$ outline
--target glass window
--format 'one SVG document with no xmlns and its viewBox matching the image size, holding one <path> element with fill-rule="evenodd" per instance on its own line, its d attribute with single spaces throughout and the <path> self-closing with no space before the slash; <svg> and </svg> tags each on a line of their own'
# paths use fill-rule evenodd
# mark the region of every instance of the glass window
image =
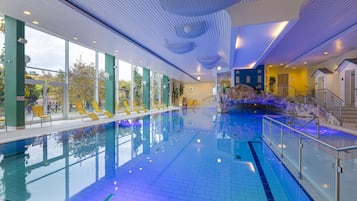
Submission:
<svg viewBox="0 0 357 201">
<path fill-rule="evenodd" d="M 105 76 L 105 55 L 102 53 L 98 53 L 98 89 L 98 99 L 99 97 L 98 103 L 99 107 L 104 108 L 105 104 L 105 79 L 107 79 Z"/>
<path fill-rule="evenodd" d="M 25 26 L 25 37 L 28 41 L 25 50 L 25 59 L 26 63 L 25 72 L 25 120 L 27 121 L 32 120 L 32 106 L 37 105 L 42 105 L 45 113 L 51 114 L 52 118 L 62 118 L 63 114 L 63 109 L 62 111 L 65 74 L 65 40 L 62 39 L 32 28 Z"/>
<path fill-rule="evenodd" d="M 258 83 L 262 83 L 262 76 L 260 75 L 257 76 L 257 81 Z"/>
<path fill-rule="evenodd" d="M 154 72 L 150 72 L 151 76 L 150 75 L 151 81 L 149 82 L 153 83 L 151 85 L 151 94 L 152 96 L 151 107 L 155 107 L 155 105 L 159 105 L 160 103 L 161 98 L 160 97 L 161 87 L 160 80 L 160 76 L 159 74 Z"/>
<path fill-rule="evenodd" d="M 236 84 L 239 84 L 240 82 L 240 76 L 236 76 Z"/>
<path fill-rule="evenodd" d="M 32 67 L 49 70 L 55 71 L 59 71 L 64 72 L 65 70 L 65 42 L 64 40 L 46 33 L 37 30 L 29 27 L 25 26 L 25 32 L 26 36 L 25 36 L 28 41 L 26 45 L 25 51 L 25 55 L 29 56 L 30 60 L 27 64 L 28 67 Z M 49 73 L 42 70 L 32 69 L 40 74 Z"/>
<path fill-rule="evenodd" d="M 134 66 L 134 72 L 133 77 L 134 75 L 134 80 L 133 85 L 134 83 L 134 88 L 133 95 L 134 95 L 133 99 L 137 105 L 142 105 L 143 90 L 142 83 L 143 68 L 142 67 Z"/>
<path fill-rule="evenodd" d="M 69 114 L 79 116 L 75 109 L 74 104 L 78 101 L 82 102 L 85 109 L 91 111 L 92 109 L 91 105 L 91 101 L 94 99 L 95 87 L 96 72 L 95 65 L 95 51 L 81 46 L 73 43 L 69 43 L 69 94 L 70 112 L 74 112 Z"/>
<path fill-rule="evenodd" d="M 251 77 L 250 76 L 246 76 L 246 83 L 250 83 L 251 79 Z"/>
<path fill-rule="evenodd" d="M 132 81 L 131 74 L 131 64 L 123 61 L 119 60 L 119 77 L 118 75 L 119 81 L 119 89 L 118 93 L 119 99 L 119 105 L 122 109 L 124 107 L 124 103 L 125 101 L 130 105 L 131 84 L 131 79 Z"/>
</svg>

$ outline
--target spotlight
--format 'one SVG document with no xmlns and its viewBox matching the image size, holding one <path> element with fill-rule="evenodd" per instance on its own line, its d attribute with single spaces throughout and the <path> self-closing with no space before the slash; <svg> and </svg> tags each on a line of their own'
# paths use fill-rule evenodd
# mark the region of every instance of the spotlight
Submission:
<svg viewBox="0 0 357 201">
<path fill-rule="evenodd" d="M 17 41 L 22 44 L 26 44 L 28 41 L 24 38 L 20 37 L 20 39 L 19 37 Z"/>
</svg>

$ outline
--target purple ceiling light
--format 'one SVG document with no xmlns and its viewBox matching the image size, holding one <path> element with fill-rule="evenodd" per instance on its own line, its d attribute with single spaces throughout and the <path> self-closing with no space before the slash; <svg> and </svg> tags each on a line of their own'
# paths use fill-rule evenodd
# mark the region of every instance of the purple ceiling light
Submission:
<svg viewBox="0 0 357 201">
<path fill-rule="evenodd" d="M 175 26 L 176 34 L 178 36 L 184 38 L 195 38 L 199 36 L 200 36 L 206 32 L 205 23 L 204 21 L 195 23 L 190 23 L 183 25 L 179 26 Z"/>
<path fill-rule="evenodd" d="M 192 51 L 195 47 L 195 43 L 191 42 L 174 43 L 169 43 L 166 41 L 165 47 L 171 51 L 172 52 L 178 54 L 183 54 Z"/>
<path fill-rule="evenodd" d="M 220 56 L 218 55 L 213 56 L 203 57 L 197 58 L 197 60 L 203 67 L 207 69 L 211 69 L 215 67 L 220 59 Z"/>
</svg>

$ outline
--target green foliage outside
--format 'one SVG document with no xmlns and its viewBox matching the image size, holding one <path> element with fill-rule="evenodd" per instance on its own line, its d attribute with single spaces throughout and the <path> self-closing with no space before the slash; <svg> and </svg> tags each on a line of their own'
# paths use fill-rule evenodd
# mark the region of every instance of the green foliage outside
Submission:
<svg viewBox="0 0 357 201">
<path fill-rule="evenodd" d="M 134 80 L 133 99 L 136 103 L 138 105 L 140 105 L 142 103 L 143 97 L 142 80 L 142 76 L 139 72 L 140 69 L 142 73 L 142 69 L 137 67 L 134 70 Z"/>
<path fill-rule="evenodd" d="M 129 104 L 130 97 L 131 81 L 119 80 L 119 103 L 120 107 L 123 107 L 124 106 L 123 102 L 125 101 Z"/>
</svg>

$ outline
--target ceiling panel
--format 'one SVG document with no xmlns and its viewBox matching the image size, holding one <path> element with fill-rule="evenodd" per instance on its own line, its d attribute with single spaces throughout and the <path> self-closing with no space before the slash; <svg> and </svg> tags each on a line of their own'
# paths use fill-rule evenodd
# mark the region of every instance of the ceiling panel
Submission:
<svg viewBox="0 0 357 201">
<path fill-rule="evenodd" d="M 24 21 L 27 25 L 55 35 L 62 38 L 96 50 L 114 55 L 123 60 L 187 82 L 195 81 L 195 76 L 200 76 L 202 81 L 214 81 L 216 69 L 209 70 L 204 68 L 196 59 L 219 56 L 217 64 L 223 66 L 227 70 L 233 67 L 245 67 L 255 61 L 259 64 L 281 64 L 298 65 L 306 61 L 312 64 L 317 64 L 351 50 L 357 49 L 356 36 L 357 17 L 355 13 L 357 6 L 357 0 L 249 0 L 241 1 L 226 10 L 222 10 L 208 15 L 196 16 L 180 16 L 164 10 L 160 4 L 160 0 L 143 1 L 139 0 L 104 0 L 100 1 L 92 0 L 73 0 L 69 1 L 61 0 L 0 0 L 0 12 Z M 176 34 L 177 28 L 184 29 L 188 25 L 204 21 L 205 32 L 197 37 L 182 37 Z M 194 44 L 193 50 L 186 53 L 175 53 L 166 48 L 166 44 L 190 43 Z M 283 20 L 292 21 L 279 37 L 274 40 L 268 37 L 276 23 Z M 241 35 L 243 44 L 248 44 L 235 50 L 235 41 L 237 33 Z M 200 1 L 186 0 L 186 6 L 194 3 L 203 4 L 208 1 Z M 31 10 L 32 16 L 27 16 L 23 14 L 23 10 Z M 33 25 L 31 20 L 38 20 L 41 24 Z M 323 55 L 323 51 L 328 51 L 329 55 Z M 78 41 L 72 38 L 78 36 Z M 187 30 L 194 29 L 190 26 Z M 93 39 L 98 42 L 93 44 Z"/>
<path fill-rule="evenodd" d="M 81 9 L 115 29 L 141 44 L 143 46 L 151 50 L 188 73 L 193 75 L 198 73 L 198 69 L 202 66 L 196 61 L 198 57 L 210 56 L 219 54 L 221 58 L 219 63 L 224 63 L 228 65 L 229 61 L 230 42 L 229 40 L 231 31 L 230 18 L 227 12 L 221 11 L 209 15 L 190 17 L 180 16 L 172 14 L 162 9 L 159 1 L 151 1 L 129 0 L 123 0 L 119 1 L 109 0 L 98 1 L 94 0 L 77 0 L 75 1 L 70 1 L 73 5 Z M 192 39 L 183 38 L 176 35 L 175 27 L 198 22 L 205 22 L 207 32 L 194 39 L 195 47 L 192 52 L 184 54 L 177 54 L 170 51 L 165 47 L 165 43 L 179 43 L 192 41 Z M 206 77 L 202 74 L 202 80 L 212 80 L 212 76 Z M 201 73 L 205 71 L 205 69 L 201 69 Z"/>
<path fill-rule="evenodd" d="M 337 35 L 343 35 L 347 29 L 357 23 L 357 17 L 356 13 L 357 7 L 357 0 L 312 0 L 310 1 L 305 1 L 301 10 L 299 18 L 295 25 L 283 39 L 279 43 L 264 60 L 266 64 L 275 64 L 279 63 L 290 64 L 296 64 L 296 61 L 304 60 L 303 57 L 308 53 L 319 48 L 319 47 L 331 42 L 329 40 Z M 324 57 L 326 60 L 328 57 Z"/>
</svg>

